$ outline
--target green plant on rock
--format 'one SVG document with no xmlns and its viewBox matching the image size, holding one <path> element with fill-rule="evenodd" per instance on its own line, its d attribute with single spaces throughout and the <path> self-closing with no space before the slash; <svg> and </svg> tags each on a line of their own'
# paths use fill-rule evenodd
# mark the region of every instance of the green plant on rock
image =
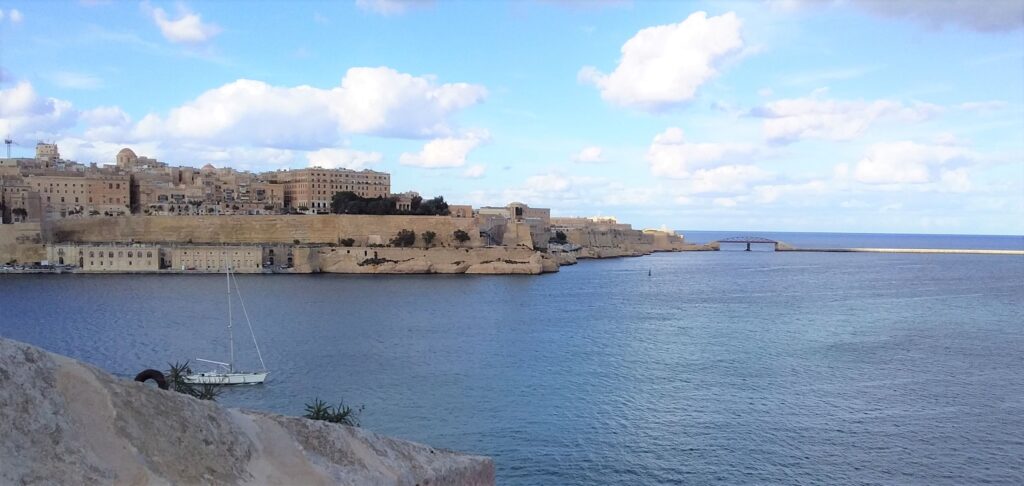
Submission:
<svg viewBox="0 0 1024 486">
<path fill-rule="evenodd" d="M 425 246 L 429 247 L 433 246 L 433 243 L 437 235 L 434 231 L 426 231 L 420 234 L 422 239 L 423 239 Z"/>
<path fill-rule="evenodd" d="M 459 229 L 454 231 L 453 236 L 459 243 L 465 243 L 471 239 L 469 234 L 465 230 Z"/>
<path fill-rule="evenodd" d="M 359 427 L 358 416 L 364 410 L 365 406 L 360 406 L 356 408 L 349 407 L 340 401 L 337 407 L 327 405 L 327 403 L 316 397 L 313 402 L 305 405 L 305 418 L 313 420 L 318 420 L 341 424 L 355 427 Z"/>
<path fill-rule="evenodd" d="M 189 361 L 182 363 L 176 362 L 173 364 L 169 364 L 169 371 L 164 375 L 168 385 L 168 389 L 174 391 L 188 395 L 201 400 L 215 400 L 220 395 L 221 391 L 220 386 L 209 384 L 196 385 L 186 381 L 185 377 L 193 373 L 189 366 Z"/>
</svg>

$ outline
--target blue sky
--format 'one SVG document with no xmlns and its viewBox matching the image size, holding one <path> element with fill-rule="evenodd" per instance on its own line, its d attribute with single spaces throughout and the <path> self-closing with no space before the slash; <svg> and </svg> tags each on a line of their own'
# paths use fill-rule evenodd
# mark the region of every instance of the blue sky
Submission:
<svg viewBox="0 0 1024 486">
<path fill-rule="evenodd" d="M 122 146 L 173 164 L 229 166 L 252 170 L 318 165 L 391 171 L 394 190 L 444 195 L 450 202 L 498 206 L 514 200 L 551 208 L 556 215 L 614 215 L 637 226 L 729 230 L 1024 234 L 1024 2 L 837 1 L 663 2 L 599 1 L 444 2 L 380 0 L 322 2 L 0 2 L 0 130 L 16 140 L 15 155 L 29 155 L 36 140 L 56 140 L 65 158 L 109 164 Z"/>
</svg>

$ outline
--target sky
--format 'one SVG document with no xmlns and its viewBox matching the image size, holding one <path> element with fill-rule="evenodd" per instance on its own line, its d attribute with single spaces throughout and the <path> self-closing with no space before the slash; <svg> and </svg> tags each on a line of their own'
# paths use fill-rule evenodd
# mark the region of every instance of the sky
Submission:
<svg viewBox="0 0 1024 486">
<path fill-rule="evenodd" d="M 111 164 L 122 146 L 174 165 L 213 165 L 258 171 L 311 166 L 365 168 L 392 173 L 392 190 L 444 196 L 449 203 L 500 206 L 515 200 L 550 209 L 555 216 L 614 216 L 637 227 L 713 230 L 992 234 L 1024 234 L 1024 0 L 952 1 L 798 0 L 689 2 L 605 0 L 474 1 L 470 2 L 375 0 L 302 2 L 0 1 L 0 133 L 14 140 L 12 156 L 31 156 L 37 140 L 56 141 L 64 159 Z"/>
</svg>

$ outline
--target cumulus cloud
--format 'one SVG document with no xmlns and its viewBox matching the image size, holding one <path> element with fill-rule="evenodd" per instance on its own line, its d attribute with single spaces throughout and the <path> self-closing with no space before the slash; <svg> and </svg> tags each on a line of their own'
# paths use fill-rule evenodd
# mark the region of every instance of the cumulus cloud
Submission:
<svg viewBox="0 0 1024 486">
<path fill-rule="evenodd" d="M 387 16 L 392 15 L 397 15 L 405 13 L 411 9 L 417 7 L 427 6 L 433 3 L 433 0 L 355 0 L 355 5 L 360 9 L 369 12 Z"/>
<path fill-rule="evenodd" d="M 31 84 L 25 80 L 10 88 L 0 90 L 0 133 L 11 136 L 16 139 L 27 139 L 47 136 L 59 132 L 72 126 L 77 122 L 78 114 L 69 101 L 39 96 Z"/>
<path fill-rule="evenodd" d="M 730 55 L 739 51 L 744 46 L 740 34 L 741 22 L 733 12 L 709 18 L 705 12 L 696 12 L 680 23 L 644 28 L 622 46 L 620 63 L 612 73 L 606 75 L 590 65 L 579 70 L 578 78 L 581 82 L 595 84 L 604 100 L 618 105 L 653 111 L 662 110 L 691 100 L 700 86 L 718 74 L 718 65 Z"/>
<path fill-rule="evenodd" d="M 349 69 L 338 88 L 322 89 L 309 86 L 279 87 L 260 81 L 242 79 L 208 91 L 164 116 L 150 114 L 138 123 L 137 135 L 142 138 L 163 137 L 233 144 L 250 144 L 281 148 L 314 148 L 336 145 L 342 133 L 353 133 L 416 138 L 450 133 L 448 118 L 451 114 L 481 101 L 487 94 L 483 87 L 464 83 L 438 84 L 430 77 L 417 77 L 385 67 L 372 68 L 359 67 Z"/>
<path fill-rule="evenodd" d="M 587 163 L 603 162 L 604 161 L 602 148 L 598 146 L 589 146 L 583 148 L 577 153 L 573 155 L 572 160 L 576 162 Z"/>
<path fill-rule="evenodd" d="M 222 28 L 212 23 L 204 23 L 200 15 L 189 10 L 182 4 L 178 4 L 179 17 L 175 19 L 170 19 L 166 11 L 158 7 L 153 7 L 147 2 L 143 2 L 143 8 L 150 16 L 161 32 L 164 38 L 173 43 L 196 44 L 206 43 L 221 32 Z"/>
<path fill-rule="evenodd" d="M 846 101 L 819 98 L 820 90 L 808 97 L 773 101 L 751 110 L 751 115 L 764 119 L 762 129 L 767 141 L 778 143 L 789 143 L 803 139 L 850 140 L 862 135 L 868 127 L 881 118 L 889 118 L 913 122 L 925 120 L 942 111 L 941 107 L 933 104 L 918 102 L 907 104 L 888 100 L 866 101 Z"/>
<path fill-rule="evenodd" d="M 740 144 L 714 143 L 692 143 L 685 140 L 682 129 L 674 126 L 655 136 L 646 156 L 650 164 L 651 171 L 654 175 L 680 179 L 690 177 L 693 170 L 723 165 L 729 162 L 747 157 L 754 153 L 754 148 L 748 145 Z"/>
<path fill-rule="evenodd" d="M 382 154 L 378 152 L 369 152 L 353 150 L 346 148 L 326 148 L 306 153 L 306 157 L 311 167 L 334 168 L 345 168 L 353 170 L 361 170 L 378 163 L 382 160 Z"/>
<path fill-rule="evenodd" d="M 399 160 L 401 164 L 425 168 L 440 168 L 461 167 L 465 165 L 468 154 L 474 149 L 489 138 L 488 132 L 470 132 L 463 135 L 435 139 L 426 143 L 418 153 L 402 153 Z"/>
<path fill-rule="evenodd" d="M 774 175 L 754 165 L 747 165 L 727 165 L 710 169 L 700 169 L 692 173 L 688 180 L 686 186 L 682 189 L 685 194 L 710 193 L 737 193 L 746 192 L 753 183 L 768 180 Z"/>
<path fill-rule="evenodd" d="M 963 168 L 957 166 L 972 161 L 973 155 L 963 147 L 948 145 L 926 145 L 908 141 L 875 144 L 869 147 L 865 156 L 854 165 L 851 174 L 855 180 L 867 184 L 921 184 L 935 181 L 944 178 L 953 185 L 964 181 L 966 173 L 960 172 L 946 173 Z M 841 167 L 838 172 L 846 173 L 845 167 Z"/>
</svg>

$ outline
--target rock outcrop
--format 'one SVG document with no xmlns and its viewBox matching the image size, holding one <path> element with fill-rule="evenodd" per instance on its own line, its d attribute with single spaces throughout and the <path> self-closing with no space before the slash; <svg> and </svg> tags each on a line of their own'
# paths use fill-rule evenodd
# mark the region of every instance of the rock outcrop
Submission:
<svg viewBox="0 0 1024 486">
<path fill-rule="evenodd" d="M 430 274 L 434 273 L 449 274 L 525 274 L 534 275 L 558 271 L 559 265 L 551 256 L 523 247 L 452 248 L 448 247 L 424 249 L 412 248 L 342 247 L 326 247 L 317 249 L 315 255 L 309 255 L 311 263 L 296 264 L 296 271 L 311 272 L 362 274 Z"/>
<path fill-rule="evenodd" d="M 483 485 L 494 484 L 494 464 L 489 458 L 462 454 L 386 437 L 358 428 L 230 408 L 131 381 L 120 380 L 94 367 L 17 342 L 0 338 L 0 484 L 264 484 Z"/>
</svg>

